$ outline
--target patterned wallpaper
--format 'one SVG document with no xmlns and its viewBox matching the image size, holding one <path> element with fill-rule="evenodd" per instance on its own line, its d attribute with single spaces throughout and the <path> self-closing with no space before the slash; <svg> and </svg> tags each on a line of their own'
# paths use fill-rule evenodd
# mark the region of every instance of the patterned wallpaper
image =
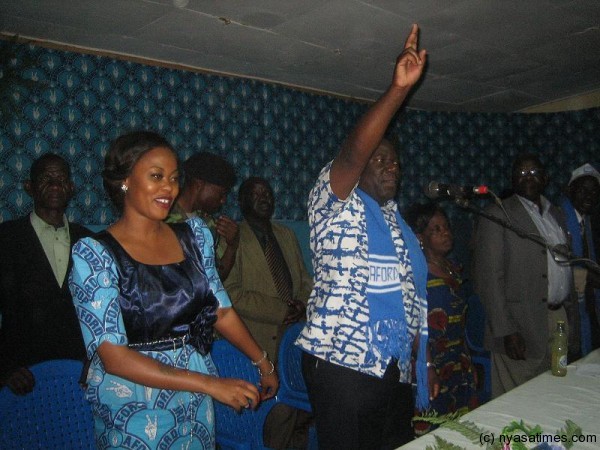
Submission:
<svg viewBox="0 0 600 450">
<path fill-rule="evenodd" d="M 320 168 L 335 155 L 343 139 L 367 107 L 364 103 L 301 91 L 248 79 L 210 75 L 145 65 L 105 57 L 48 49 L 37 46 L 0 41 L 0 50 L 14 53 L 8 65 L 35 82 L 27 88 L 10 92 L 17 107 L 11 117 L 3 116 L 0 126 L 0 222 L 20 216 L 30 211 L 33 203 L 22 188 L 33 159 L 47 151 L 59 152 L 71 163 L 78 192 L 68 211 L 69 218 L 84 224 L 109 224 L 114 218 L 99 175 L 109 141 L 124 131 L 143 128 L 155 130 L 165 135 L 175 147 L 182 160 L 197 151 L 211 151 L 225 156 L 236 167 L 240 181 L 251 175 L 264 176 L 272 182 L 277 196 L 276 219 L 306 220 L 306 196 Z M 600 109 L 550 114 L 515 114 L 447 113 L 407 110 L 390 127 L 390 133 L 398 139 L 402 150 L 403 180 L 399 199 L 402 208 L 423 198 L 423 188 L 431 180 L 469 184 L 486 183 L 498 194 L 509 186 L 508 174 L 511 162 L 517 153 L 534 150 L 541 152 L 552 180 L 547 192 L 550 198 L 556 198 L 570 171 L 584 162 L 597 160 L 599 151 Z M 239 220 L 235 191 L 230 197 L 225 212 Z M 449 212 L 461 222 L 460 212 L 453 209 Z"/>
</svg>

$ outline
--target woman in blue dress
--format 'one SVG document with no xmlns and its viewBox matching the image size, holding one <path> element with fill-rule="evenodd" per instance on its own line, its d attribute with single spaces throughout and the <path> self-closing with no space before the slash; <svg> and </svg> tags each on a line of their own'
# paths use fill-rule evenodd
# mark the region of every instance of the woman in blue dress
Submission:
<svg viewBox="0 0 600 450">
<path fill-rule="evenodd" d="M 167 225 L 164 221 L 179 191 L 177 159 L 174 150 L 165 139 L 155 133 L 142 131 L 123 135 L 113 142 L 107 154 L 102 174 L 105 188 L 121 214 L 120 218 L 103 233 L 78 241 L 73 250 L 74 265 L 70 277 L 70 286 L 91 365 L 87 373 L 86 397 L 93 405 L 97 448 L 215 449 L 213 398 L 238 410 L 257 406 L 260 401 L 274 396 L 278 387 L 277 373 L 267 356 L 254 340 L 234 310 L 215 270 L 212 234 L 200 219 L 191 219 L 186 223 Z M 252 360 L 262 377 L 259 388 L 244 380 L 219 378 L 209 353 L 214 328 Z"/>
<path fill-rule="evenodd" d="M 428 264 L 427 292 L 429 339 L 431 358 L 440 381 L 440 391 L 438 397 L 430 402 L 430 410 L 443 414 L 455 412 L 464 413 L 478 406 L 476 391 L 475 372 L 465 338 L 465 328 L 467 305 L 465 299 L 460 266 L 447 257 L 453 246 L 453 236 L 446 213 L 435 203 L 413 205 L 405 215 L 407 221 L 419 239 Z M 422 435 L 432 427 L 427 422 L 415 421 L 415 434 Z"/>
</svg>

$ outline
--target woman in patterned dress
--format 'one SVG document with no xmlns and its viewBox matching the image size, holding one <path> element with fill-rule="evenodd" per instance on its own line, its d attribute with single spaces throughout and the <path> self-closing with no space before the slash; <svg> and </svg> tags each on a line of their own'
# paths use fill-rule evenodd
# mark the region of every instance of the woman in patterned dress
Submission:
<svg viewBox="0 0 600 450">
<path fill-rule="evenodd" d="M 178 448 L 211 449 L 215 447 L 213 398 L 238 410 L 256 407 L 260 401 L 274 396 L 278 387 L 278 379 L 272 363 L 254 340 L 234 310 L 215 270 L 212 234 L 200 219 L 190 219 L 187 223 L 169 224 L 163 223 L 179 192 L 177 159 L 173 149 L 165 139 L 155 133 L 142 131 L 123 135 L 113 142 L 106 156 L 103 177 L 105 188 L 122 216 L 105 231 L 93 237 L 80 240 L 73 249 L 74 266 L 70 278 L 70 286 L 91 364 L 88 371 L 86 397 L 93 405 L 97 448 Z M 214 327 L 255 363 L 261 376 L 261 388 L 240 379 L 219 378 L 209 353 Z"/>
<path fill-rule="evenodd" d="M 440 414 L 455 412 L 464 413 L 478 406 L 475 388 L 475 372 L 465 338 L 465 325 L 467 305 L 463 293 L 463 281 L 461 277 L 461 267 L 447 257 L 453 247 L 453 236 L 446 213 L 436 204 L 416 204 L 407 211 L 406 218 L 420 242 L 427 260 L 428 268 L 427 290 L 429 339 L 431 357 L 440 381 L 440 395 L 430 403 L 430 409 Z M 417 422 L 415 426 L 418 435 L 429 431 L 429 424 Z"/>
</svg>

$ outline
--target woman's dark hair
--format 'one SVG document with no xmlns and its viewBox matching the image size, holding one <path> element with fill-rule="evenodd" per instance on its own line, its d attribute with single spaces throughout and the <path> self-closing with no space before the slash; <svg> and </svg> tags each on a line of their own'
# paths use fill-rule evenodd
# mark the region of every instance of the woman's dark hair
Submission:
<svg viewBox="0 0 600 450">
<path fill-rule="evenodd" d="M 404 215 L 404 219 L 411 228 L 415 234 L 420 234 L 424 232 L 430 221 L 436 213 L 441 213 L 447 220 L 448 217 L 445 211 L 438 204 L 429 202 L 430 203 L 419 203 L 411 205 L 406 211 Z"/>
<path fill-rule="evenodd" d="M 134 166 L 144 154 L 157 147 L 164 147 L 169 149 L 175 153 L 174 149 L 166 139 L 157 133 L 148 131 L 134 131 L 120 136 L 112 142 L 106 155 L 102 175 L 104 188 L 116 208 L 121 212 L 123 209 L 125 194 L 121 188 L 123 182 L 130 174 Z"/>
</svg>

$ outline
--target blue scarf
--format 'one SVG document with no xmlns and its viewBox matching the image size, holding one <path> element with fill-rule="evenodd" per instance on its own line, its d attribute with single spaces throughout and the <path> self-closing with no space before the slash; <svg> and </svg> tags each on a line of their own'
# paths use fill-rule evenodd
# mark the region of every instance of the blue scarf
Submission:
<svg viewBox="0 0 600 450">
<path fill-rule="evenodd" d="M 565 215 L 567 226 L 567 230 L 571 236 L 571 245 L 573 254 L 578 258 L 582 258 L 584 254 L 583 244 L 584 244 L 580 226 L 576 211 L 570 200 L 564 195 L 560 200 L 560 206 Z M 590 319 L 586 307 L 585 302 L 579 304 L 580 320 L 581 348 L 582 357 L 592 351 L 591 338 L 591 330 Z M 591 223 L 588 217 L 585 221 L 585 232 L 588 237 L 588 254 L 590 259 L 597 262 L 594 246 L 591 241 L 592 236 Z M 600 289 L 594 289 L 594 298 L 597 305 L 600 301 Z"/>
<path fill-rule="evenodd" d="M 426 293 L 427 273 L 427 265 L 425 257 L 421 249 L 417 238 L 396 209 L 395 218 L 400 230 L 401 238 L 401 245 L 397 252 L 400 265 L 406 268 L 406 274 L 402 280 L 402 294 L 418 305 L 421 328 L 416 332 L 420 334 L 416 365 L 417 385 L 416 408 L 422 411 L 427 409 L 429 405 L 428 374 L 426 352 L 428 340 Z M 372 214 L 365 212 L 368 237 L 380 235 L 382 230 L 389 230 L 390 226 L 385 220 L 383 212 L 377 203 L 368 194 L 357 188 L 356 192 L 367 208 L 371 209 Z M 398 333 L 404 333 L 403 339 L 408 334 L 406 317 L 403 313 L 399 318 L 401 322 L 397 330 L 389 330 L 393 340 Z M 399 358 L 410 358 L 411 344 L 400 353 Z M 371 244 L 369 244 L 369 255 L 371 252 Z M 408 359 L 399 359 L 400 362 Z"/>
</svg>

